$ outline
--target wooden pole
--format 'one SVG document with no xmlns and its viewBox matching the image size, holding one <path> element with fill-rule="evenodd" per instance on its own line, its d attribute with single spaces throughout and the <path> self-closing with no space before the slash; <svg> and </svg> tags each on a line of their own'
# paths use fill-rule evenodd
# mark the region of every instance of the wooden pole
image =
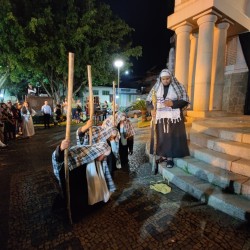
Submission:
<svg viewBox="0 0 250 250">
<path fill-rule="evenodd" d="M 115 121 L 116 121 L 115 116 L 115 110 L 116 106 L 115 108 L 116 104 L 116 94 L 115 90 L 116 92 L 115 85 L 115 81 L 113 81 L 113 111 L 112 109 L 113 113 L 113 126 L 116 126 Z"/>
<path fill-rule="evenodd" d="M 153 159 L 152 168 L 152 172 L 155 172 L 156 170 L 156 149 L 157 145 L 156 130 L 156 117 L 154 117 L 152 118 L 153 134 L 153 143 L 154 141 L 153 150 Z M 156 112 L 157 102 L 156 92 L 154 89 L 152 92 L 152 101 L 154 109 L 155 113 Z"/>
<path fill-rule="evenodd" d="M 88 80 L 89 86 L 89 108 L 90 120 L 94 121 L 93 120 L 94 108 L 94 102 L 93 104 L 94 100 L 93 95 L 92 83 L 91 66 L 92 65 L 87 65 Z M 91 147 L 92 143 L 92 127 L 90 127 L 89 130 L 89 144 Z"/>
<path fill-rule="evenodd" d="M 71 109 L 72 101 L 73 85 L 74 65 L 74 55 L 73 53 L 69 53 L 68 64 L 68 91 L 67 98 L 68 102 L 66 126 L 66 135 L 65 139 L 68 140 L 70 140 L 70 136 L 71 120 Z M 65 149 L 64 154 L 65 177 L 66 188 L 67 202 L 67 208 L 70 224 L 72 224 L 71 210 L 70 203 L 70 196 L 69 177 L 68 158 L 68 149 Z"/>
</svg>

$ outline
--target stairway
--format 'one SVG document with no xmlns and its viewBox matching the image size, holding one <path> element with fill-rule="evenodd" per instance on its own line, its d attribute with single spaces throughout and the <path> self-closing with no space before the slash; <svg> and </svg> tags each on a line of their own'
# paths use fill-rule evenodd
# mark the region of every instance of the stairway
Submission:
<svg viewBox="0 0 250 250">
<path fill-rule="evenodd" d="M 211 206 L 232 216 L 243 220 L 250 221 L 250 117 L 246 116 L 237 116 L 235 117 L 219 117 L 194 120 L 191 127 L 188 127 L 188 132 L 190 155 L 191 156 L 174 160 L 176 167 L 170 169 L 165 167 L 165 163 L 159 164 L 159 173 L 166 177 L 169 181 L 190 194 Z"/>
</svg>

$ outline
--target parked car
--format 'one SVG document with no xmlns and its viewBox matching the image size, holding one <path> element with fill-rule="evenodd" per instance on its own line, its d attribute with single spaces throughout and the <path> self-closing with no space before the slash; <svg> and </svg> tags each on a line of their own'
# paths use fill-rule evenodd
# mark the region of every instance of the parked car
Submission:
<svg viewBox="0 0 250 250">
<path fill-rule="evenodd" d="M 133 108 L 134 107 L 130 106 L 128 107 L 123 111 L 126 113 L 127 117 L 131 118 L 135 118 L 134 117 L 136 114 L 138 118 L 139 117 L 143 114 L 142 113 L 140 110 L 133 110 Z"/>
</svg>

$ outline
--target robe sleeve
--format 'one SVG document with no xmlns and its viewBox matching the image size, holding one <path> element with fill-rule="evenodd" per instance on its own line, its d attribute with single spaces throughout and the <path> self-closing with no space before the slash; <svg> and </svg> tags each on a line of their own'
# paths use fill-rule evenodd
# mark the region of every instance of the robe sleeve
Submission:
<svg viewBox="0 0 250 250">
<path fill-rule="evenodd" d="M 173 104 L 172 108 L 175 109 L 180 108 L 181 109 L 188 105 L 188 102 L 187 102 L 183 100 L 175 100 L 174 102 L 173 100 Z"/>
<path fill-rule="evenodd" d="M 56 150 L 55 151 L 55 157 L 56 161 L 58 161 L 60 163 L 64 161 L 64 151 L 61 151 L 60 146 L 57 146 Z"/>
</svg>

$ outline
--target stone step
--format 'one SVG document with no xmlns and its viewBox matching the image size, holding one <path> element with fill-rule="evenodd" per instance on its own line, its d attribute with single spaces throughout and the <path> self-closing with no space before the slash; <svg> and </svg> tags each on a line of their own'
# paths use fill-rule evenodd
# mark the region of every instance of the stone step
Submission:
<svg viewBox="0 0 250 250">
<path fill-rule="evenodd" d="M 199 178 L 188 173 L 177 167 L 171 168 L 166 168 L 164 164 L 159 164 L 159 173 L 162 174 L 163 178 L 166 178 L 172 183 L 189 194 L 215 208 L 236 218 L 250 222 L 250 200 L 246 199 L 240 195 L 233 194 L 224 192 L 218 187 L 207 182 Z"/>
<path fill-rule="evenodd" d="M 197 119 L 193 121 L 191 128 L 186 126 L 189 138 L 189 146 L 191 157 L 187 157 L 180 159 L 174 159 L 176 167 L 169 169 L 165 167 L 165 163 L 159 164 L 159 173 L 166 177 L 175 185 L 197 198 L 205 202 L 209 205 L 234 217 L 250 222 L 250 137 L 250 117 L 243 116 L 235 117 L 225 117 L 221 118 L 219 116 L 215 118 L 203 119 Z M 152 157 L 149 155 L 150 162 L 152 163 Z M 148 153 L 148 144 L 145 149 Z M 189 123 L 187 119 L 186 123 Z"/>
<path fill-rule="evenodd" d="M 198 133 L 202 133 L 223 139 L 232 141 L 245 143 L 250 144 L 250 122 L 244 120 L 239 118 L 235 118 L 233 119 L 237 121 L 233 123 L 233 124 L 229 122 L 225 121 L 221 122 L 217 119 L 218 120 L 209 119 L 211 120 L 198 120 L 193 122 L 192 125 L 192 130 L 197 132 Z"/>
<path fill-rule="evenodd" d="M 204 148 L 191 143 L 189 145 L 190 156 L 191 156 L 196 159 L 208 164 L 212 166 L 212 167 L 219 168 L 238 174 L 243 175 L 247 177 L 250 177 L 250 160 L 240 158 L 236 156 L 233 156 L 226 154 L 214 151 L 210 149 Z M 146 145 L 146 152 L 148 156 L 149 154 L 149 141 Z M 151 156 L 150 161 L 152 164 L 151 159 L 152 161 Z"/>
<path fill-rule="evenodd" d="M 250 177 L 238 174 L 219 168 L 214 167 L 209 164 L 189 156 L 184 158 L 174 159 L 176 167 L 177 166 L 187 173 L 191 174 L 212 184 L 220 187 L 225 190 L 229 191 L 229 192 L 242 195 L 250 200 Z"/>
<path fill-rule="evenodd" d="M 212 150 L 223 153 L 232 155 L 233 156 L 237 156 L 241 158 L 250 160 L 250 144 L 243 143 L 216 138 L 216 137 L 205 134 L 194 132 L 194 130 L 190 130 L 190 143 L 198 145 L 202 147 L 206 147 Z"/>
<path fill-rule="evenodd" d="M 230 171 L 232 166 L 232 162 L 233 162 L 237 161 L 241 159 L 240 157 L 233 156 L 215 151 L 210 149 L 204 148 L 190 143 L 189 145 L 190 155 L 195 158 L 202 161 L 207 163 L 215 167 L 217 167 Z"/>
<path fill-rule="evenodd" d="M 209 141 L 208 144 L 208 148 L 216 151 L 219 152 L 232 155 L 232 156 L 236 156 L 245 159 L 250 160 L 250 144 L 235 142 L 222 140 L 219 140 L 215 141 Z"/>
<path fill-rule="evenodd" d="M 233 161 L 231 167 L 231 171 L 235 173 L 249 177 L 250 177 L 250 160 L 242 159 L 240 159 L 236 161 Z"/>
<path fill-rule="evenodd" d="M 191 127 L 189 134 L 190 142 L 193 144 L 203 147 L 207 148 L 208 146 L 208 141 L 211 140 L 218 140 L 218 137 L 212 136 L 210 135 L 197 132 L 192 128 Z"/>
</svg>

